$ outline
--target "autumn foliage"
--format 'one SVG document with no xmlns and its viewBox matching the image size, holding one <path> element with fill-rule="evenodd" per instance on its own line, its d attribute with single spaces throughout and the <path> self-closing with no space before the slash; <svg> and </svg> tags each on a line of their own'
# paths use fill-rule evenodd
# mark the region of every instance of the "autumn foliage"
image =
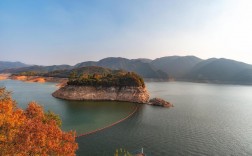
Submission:
<svg viewBox="0 0 252 156">
<path fill-rule="evenodd" d="M 34 102 L 29 103 L 28 107 L 25 111 L 16 107 L 16 103 L 12 99 L 10 93 L 5 90 L 4 88 L 0 88 L 0 155 L 15 155 L 19 156 L 28 155 L 45 155 L 68 156 L 75 155 L 75 151 L 77 150 L 78 146 L 75 140 L 75 133 L 71 131 L 69 132 L 64 132 L 60 129 L 61 121 L 58 116 L 51 112 L 44 113 L 43 109 L 41 106 Z"/>
<path fill-rule="evenodd" d="M 69 80 L 67 83 L 68 85 L 87 86 L 100 86 L 107 87 L 116 86 L 123 87 L 127 86 L 140 87 L 145 87 L 145 84 L 143 80 L 140 76 L 133 72 L 127 72 L 125 73 L 121 72 L 123 73 L 111 74 L 102 74 L 104 75 L 97 74 L 89 75 L 86 77 L 85 77 L 81 75 L 78 78 L 75 73 L 70 74 Z"/>
</svg>

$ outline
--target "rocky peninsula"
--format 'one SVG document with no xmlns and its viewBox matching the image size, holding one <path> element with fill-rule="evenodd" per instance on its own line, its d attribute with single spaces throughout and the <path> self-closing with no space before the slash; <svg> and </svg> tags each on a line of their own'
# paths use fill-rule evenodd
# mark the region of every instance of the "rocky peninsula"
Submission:
<svg viewBox="0 0 252 156">
<path fill-rule="evenodd" d="M 149 100 L 149 95 L 146 88 L 144 83 L 141 77 L 134 73 L 129 72 L 127 73 L 122 73 L 111 75 L 113 74 L 101 75 L 96 74 L 85 76 L 81 76 L 70 78 L 66 85 L 55 91 L 52 95 L 57 98 L 65 99 L 70 100 L 104 100 L 121 101 L 125 101 L 139 103 L 147 103 Z"/>
<path fill-rule="evenodd" d="M 101 101 L 102 100 L 121 101 L 125 101 L 139 103 L 147 103 L 149 99 L 149 95 L 146 89 L 147 88 L 139 87 L 131 87 L 133 86 L 125 87 L 103 87 L 83 86 L 79 86 L 67 85 L 59 89 L 52 94 L 55 97 L 63 99 L 72 100 L 97 100 Z"/>
</svg>

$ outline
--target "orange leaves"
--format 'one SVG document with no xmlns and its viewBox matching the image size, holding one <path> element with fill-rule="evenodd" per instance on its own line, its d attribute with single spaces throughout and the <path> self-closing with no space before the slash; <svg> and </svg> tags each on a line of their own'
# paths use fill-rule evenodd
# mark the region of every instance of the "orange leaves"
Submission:
<svg viewBox="0 0 252 156">
<path fill-rule="evenodd" d="M 44 116 L 43 108 L 35 102 L 33 101 L 34 102 L 30 102 L 27 109 L 26 109 L 25 113 L 26 117 L 31 119 L 34 118 L 38 118 L 42 119 Z"/>
<path fill-rule="evenodd" d="M 34 102 L 30 103 L 25 111 L 16 108 L 15 103 L 11 98 L 9 92 L 6 92 L 5 89 L 0 88 L 0 151 L 0 155 L 61 155 L 65 155 L 69 156 L 74 155 L 78 147 L 77 143 L 75 143 L 75 137 L 77 135 L 73 132 L 64 132 L 60 129 L 61 121 L 58 116 L 51 112 L 45 113 L 43 112 L 43 108 Z"/>
<path fill-rule="evenodd" d="M 13 146 L 11 143 L 15 137 L 15 136 L 18 132 L 20 127 L 25 119 L 25 117 L 22 110 L 16 108 L 16 106 L 15 101 L 12 100 L 9 92 L 7 92 L 4 88 L 0 88 L 0 150 L 0 155 L 5 155 L 6 151 L 7 152 L 12 150 Z"/>
</svg>

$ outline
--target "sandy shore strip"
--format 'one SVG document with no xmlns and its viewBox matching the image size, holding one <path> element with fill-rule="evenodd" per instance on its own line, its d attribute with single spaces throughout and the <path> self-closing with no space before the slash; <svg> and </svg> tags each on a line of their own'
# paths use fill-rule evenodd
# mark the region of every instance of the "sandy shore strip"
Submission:
<svg viewBox="0 0 252 156">
<path fill-rule="evenodd" d="M 5 80 L 9 78 L 11 74 L 5 73 L 4 74 L 0 74 L 0 80 Z"/>
<path fill-rule="evenodd" d="M 46 83 L 44 82 L 53 82 L 57 83 L 56 87 L 61 87 L 65 85 L 66 85 L 66 84 L 68 80 L 68 78 L 63 78 L 51 77 L 35 76 L 19 76 L 8 74 L 0 74 L 0 78 L 3 78 L 1 79 L 0 80 L 9 79 L 22 81 L 27 82 Z"/>
</svg>

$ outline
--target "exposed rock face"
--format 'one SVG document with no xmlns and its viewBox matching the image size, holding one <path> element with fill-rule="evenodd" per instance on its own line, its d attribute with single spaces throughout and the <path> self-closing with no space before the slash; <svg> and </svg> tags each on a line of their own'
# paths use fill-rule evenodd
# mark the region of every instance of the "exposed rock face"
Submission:
<svg viewBox="0 0 252 156">
<path fill-rule="evenodd" d="M 120 101 L 124 101 L 140 103 L 147 103 L 149 100 L 149 95 L 146 89 L 147 88 L 139 87 L 101 87 L 83 86 L 79 86 L 67 85 L 59 89 L 52 94 L 55 97 L 63 99 L 72 100 L 105 100 Z"/>
<path fill-rule="evenodd" d="M 159 106 L 166 107 L 173 107 L 173 105 L 171 103 L 164 100 L 160 98 L 154 98 L 150 100 L 149 103 L 151 105 Z"/>
</svg>

